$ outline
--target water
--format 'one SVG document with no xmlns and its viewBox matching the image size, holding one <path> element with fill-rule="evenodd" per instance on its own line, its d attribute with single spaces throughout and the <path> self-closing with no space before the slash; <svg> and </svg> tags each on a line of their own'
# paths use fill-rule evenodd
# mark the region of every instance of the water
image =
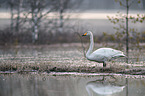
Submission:
<svg viewBox="0 0 145 96">
<path fill-rule="evenodd" d="M 65 76 L 66 75 L 58 76 L 53 76 L 46 74 L 10 74 L 12 75 L 1 74 L 0 77 L 0 96 L 145 96 L 145 81 L 144 77 L 136 76 L 128 76 L 110 75 L 110 76 L 104 75 L 88 76 L 90 75 L 80 76 L 75 75 Z"/>
</svg>

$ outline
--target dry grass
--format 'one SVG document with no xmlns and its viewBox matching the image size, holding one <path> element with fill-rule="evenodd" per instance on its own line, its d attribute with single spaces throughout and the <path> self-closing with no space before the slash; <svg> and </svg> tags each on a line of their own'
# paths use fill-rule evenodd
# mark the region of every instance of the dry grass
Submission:
<svg viewBox="0 0 145 96">
<path fill-rule="evenodd" d="M 49 62 L 33 62 L 29 63 L 31 62 L 26 63 L 18 62 L 11 62 L 13 61 L 9 62 L 10 61 L 6 62 L 1 62 L 0 67 L 0 71 L 8 71 L 20 73 L 27 72 L 35 72 L 33 71 L 42 72 L 48 72 L 46 73 L 53 72 L 77 72 L 92 73 L 100 72 L 111 73 L 123 72 L 125 69 L 125 67 L 120 65 L 116 65 L 116 63 L 114 67 L 114 65 L 109 66 L 105 68 L 97 66 L 82 65 L 66 64 L 59 63 Z"/>
<path fill-rule="evenodd" d="M 6 72 L 4 71 L 20 73 L 27 72 L 48 72 L 46 73 L 55 72 L 77 72 L 94 73 L 98 72 L 113 73 L 132 74 L 144 74 L 145 66 L 144 62 L 139 62 L 127 64 L 128 63 L 122 63 L 125 61 L 118 61 L 107 62 L 107 67 L 105 68 L 101 67 L 103 66 L 102 63 L 100 63 L 89 61 L 85 58 L 84 59 L 83 53 L 81 48 L 81 44 L 76 44 L 70 43 L 72 44 L 63 44 L 59 45 L 55 44 L 56 45 L 34 46 L 19 46 L 13 47 L 15 46 L 7 47 L 9 48 L 4 47 L 4 51 L 7 51 L 5 52 L 12 50 L 13 53 L 15 53 L 15 55 L 10 54 L 12 53 L 6 54 L 4 54 L 0 55 L 0 60 L 1 58 L 0 65 L 0 69 L 1 73 Z M 33 57 L 33 52 L 33 50 L 35 54 Z M 118 59 L 121 60 L 125 60 L 123 59 Z M 16 52 L 13 51 L 16 50 Z M 142 54 L 144 54 L 143 51 Z"/>
<path fill-rule="evenodd" d="M 141 75 L 145 75 L 145 68 L 134 68 L 130 66 L 132 65 L 127 65 L 127 67 L 119 64 L 118 65 L 116 64 L 111 65 L 105 68 L 101 67 L 91 66 L 85 65 L 79 66 L 68 64 L 61 64 L 55 63 L 55 64 L 51 62 L 38 62 L 28 63 L 12 62 L 4 62 L 0 64 L 0 70 L 2 73 L 6 71 L 9 72 L 23 73 L 28 72 L 28 73 L 31 72 L 48 72 L 46 73 L 55 72 L 73 72 L 90 73 L 117 73 L 126 74 Z"/>
</svg>

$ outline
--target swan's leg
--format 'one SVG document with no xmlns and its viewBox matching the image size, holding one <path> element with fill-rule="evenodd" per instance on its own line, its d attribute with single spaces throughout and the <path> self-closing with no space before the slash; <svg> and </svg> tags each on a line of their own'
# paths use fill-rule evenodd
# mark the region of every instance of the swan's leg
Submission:
<svg viewBox="0 0 145 96">
<path fill-rule="evenodd" d="M 106 62 L 104 61 L 103 63 L 103 67 L 106 67 Z"/>
</svg>

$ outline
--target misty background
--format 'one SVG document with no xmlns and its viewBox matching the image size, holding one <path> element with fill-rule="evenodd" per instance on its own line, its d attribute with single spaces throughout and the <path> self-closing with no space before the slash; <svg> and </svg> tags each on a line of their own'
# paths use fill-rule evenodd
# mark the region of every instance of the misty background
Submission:
<svg viewBox="0 0 145 96">
<path fill-rule="evenodd" d="M 102 36 L 104 36 L 104 33 L 111 34 L 115 34 L 114 25 L 108 20 L 107 16 L 114 16 L 119 12 L 123 13 L 124 15 L 126 12 L 126 8 L 122 6 L 120 6 L 119 2 L 114 2 L 117 0 L 30 0 L 32 1 L 26 0 L 0 0 L 0 44 L 2 45 L 13 44 L 27 44 L 31 43 L 44 44 L 63 43 L 74 42 L 80 42 L 79 36 L 75 35 L 75 32 L 82 34 L 88 30 L 94 31 L 93 32 L 98 39 L 98 42 L 103 41 Z M 144 0 L 139 0 L 141 1 L 140 3 L 134 2 L 131 6 L 129 12 L 130 15 L 135 16 L 138 14 L 144 14 L 145 12 L 145 2 Z M 141 33 L 145 32 L 145 22 L 141 22 L 143 23 L 136 23 L 134 24 L 130 23 L 129 26 L 131 28 L 136 28 L 136 31 Z M 122 0 L 123 3 L 126 0 Z M 138 0 L 133 0 L 136 1 Z"/>
</svg>

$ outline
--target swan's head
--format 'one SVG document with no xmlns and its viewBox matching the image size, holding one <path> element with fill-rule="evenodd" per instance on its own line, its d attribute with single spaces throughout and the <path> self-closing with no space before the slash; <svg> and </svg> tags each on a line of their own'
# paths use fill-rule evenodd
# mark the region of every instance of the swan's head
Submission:
<svg viewBox="0 0 145 96">
<path fill-rule="evenodd" d="M 88 31 L 81 36 L 87 36 L 92 34 L 92 32 L 90 31 Z"/>
</svg>

